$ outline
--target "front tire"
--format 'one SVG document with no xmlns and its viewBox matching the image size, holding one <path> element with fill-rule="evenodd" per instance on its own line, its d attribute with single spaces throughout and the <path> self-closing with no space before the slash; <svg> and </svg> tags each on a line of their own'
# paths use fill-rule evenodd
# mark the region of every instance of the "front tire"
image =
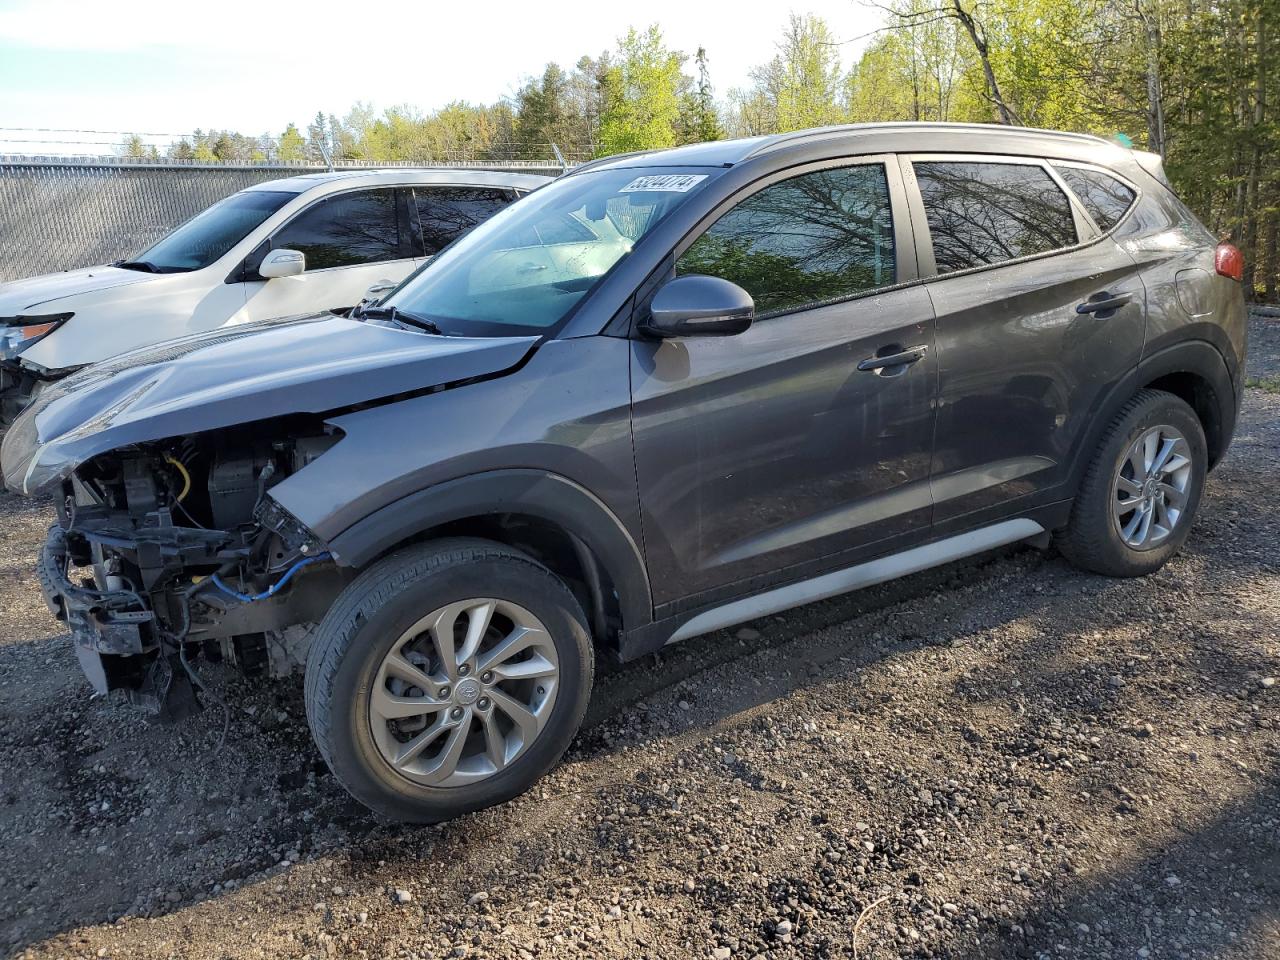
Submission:
<svg viewBox="0 0 1280 960">
<path fill-rule="evenodd" d="M 382 816 L 406 822 L 433 823 L 506 801 L 523 792 L 557 763 L 583 720 L 593 680 L 593 652 L 581 607 L 561 579 L 527 556 L 494 542 L 453 538 L 407 548 L 376 562 L 342 592 L 318 628 L 307 661 L 305 693 L 308 721 L 319 750 L 336 778 L 355 798 Z"/>
<path fill-rule="evenodd" d="M 1161 568 L 1186 540 L 1201 498 L 1207 469 L 1207 447 L 1201 423 L 1192 408 L 1181 399 L 1163 391 L 1145 389 L 1138 392 L 1116 416 L 1104 434 L 1075 499 L 1069 524 L 1059 539 L 1059 547 L 1070 562 L 1083 569 L 1117 577 L 1144 576 Z"/>
</svg>

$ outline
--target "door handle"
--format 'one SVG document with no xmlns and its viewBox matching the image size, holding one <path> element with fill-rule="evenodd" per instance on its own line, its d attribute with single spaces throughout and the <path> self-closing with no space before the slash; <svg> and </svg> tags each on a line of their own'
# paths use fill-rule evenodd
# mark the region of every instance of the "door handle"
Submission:
<svg viewBox="0 0 1280 960">
<path fill-rule="evenodd" d="M 922 359 L 927 354 L 928 345 L 918 345 L 886 354 L 879 354 L 865 359 L 858 363 L 857 370 L 867 372 L 875 372 L 881 375 L 893 375 L 882 373 L 886 369 L 896 367 L 906 367 Z"/>
<path fill-rule="evenodd" d="M 1131 296 L 1127 294 L 1113 294 L 1105 292 L 1092 295 L 1088 300 L 1076 306 L 1077 315 L 1093 314 L 1099 319 L 1106 319 L 1131 301 Z"/>
</svg>

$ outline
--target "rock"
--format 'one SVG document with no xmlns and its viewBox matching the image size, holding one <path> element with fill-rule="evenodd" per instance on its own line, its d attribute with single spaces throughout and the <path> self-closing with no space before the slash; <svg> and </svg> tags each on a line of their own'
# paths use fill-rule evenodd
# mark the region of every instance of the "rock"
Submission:
<svg viewBox="0 0 1280 960">
<path fill-rule="evenodd" d="M 775 934 L 781 937 L 792 933 L 793 929 L 793 924 L 788 920 L 783 919 L 775 925 Z"/>
<path fill-rule="evenodd" d="M 1124 679 L 1118 675 L 1112 675 L 1107 682 L 1110 687 L 1115 688 L 1119 688 L 1124 686 Z"/>
<path fill-rule="evenodd" d="M 182 897 L 180 892 L 171 890 L 164 894 L 164 898 L 167 903 L 177 903 L 181 901 Z"/>
<path fill-rule="evenodd" d="M 467 904 L 470 906 L 475 906 L 485 901 L 490 897 L 487 891 L 477 891 L 468 898 Z"/>
<path fill-rule="evenodd" d="M 758 630 L 748 627 L 743 627 L 736 631 L 735 635 L 737 639 L 748 642 L 752 642 L 758 640 L 761 635 Z"/>
<path fill-rule="evenodd" d="M 410 891 L 403 889 L 396 889 L 394 893 L 395 902 L 399 904 L 407 904 L 413 901 L 413 895 Z"/>
<path fill-rule="evenodd" d="M 692 879 L 686 879 L 683 884 L 683 888 L 686 893 L 693 893 L 696 889 L 696 882 Z"/>
<path fill-rule="evenodd" d="M 1148 738 L 1152 736 L 1154 732 L 1152 725 L 1148 723 L 1145 723 L 1138 728 L 1136 732 L 1139 737 Z"/>
<path fill-rule="evenodd" d="M 731 948 L 727 947 L 717 947 L 712 952 L 713 960 L 729 960 L 732 954 Z"/>
<path fill-rule="evenodd" d="M 1275 677 L 1269 676 L 1261 678 L 1260 685 L 1264 688 L 1270 688 L 1275 686 L 1277 681 Z"/>
<path fill-rule="evenodd" d="M 611 920 L 620 920 L 623 914 L 620 905 L 614 905 L 609 907 L 606 913 L 607 918 Z"/>
</svg>

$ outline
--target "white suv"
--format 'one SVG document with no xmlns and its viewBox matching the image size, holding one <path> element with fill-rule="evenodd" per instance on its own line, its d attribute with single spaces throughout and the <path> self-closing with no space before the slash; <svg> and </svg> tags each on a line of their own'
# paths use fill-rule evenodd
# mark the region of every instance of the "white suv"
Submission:
<svg viewBox="0 0 1280 960">
<path fill-rule="evenodd" d="M 256 185 L 215 203 L 134 258 L 107 265 L 50 274 L 0 285 L 0 419 L 7 425 L 45 385 L 83 366 L 138 347 L 225 325 L 354 306 L 372 287 L 389 290 L 464 231 L 550 179 L 542 176 L 477 171 L 395 170 L 307 174 Z"/>
</svg>

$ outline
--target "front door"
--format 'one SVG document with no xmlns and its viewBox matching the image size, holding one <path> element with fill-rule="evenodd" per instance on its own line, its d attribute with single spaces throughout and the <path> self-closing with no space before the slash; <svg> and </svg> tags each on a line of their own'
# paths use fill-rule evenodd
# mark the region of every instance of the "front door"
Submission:
<svg viewBox="0 0 1280 960">
<path fill-rule="evenodd" d="M 398 283 L 415 268 L 414 245 L 394 187 L 351 191 L 327 197 L 306 208 L 274 233 L 265 249 L 296 249 L 306 256 L 305 272 L 299 276 L 249 281 L 245 284 L 246 302 L 236 321 L 258 320 L 351 307 L 360 301 L 371 286 L 385 282 Z"/>
<path fill-rule="evenodd" d="M 920 259 L 935 261 L 937 278 L 926 282 L 936 310 L 939 390 L 932 486 L 935 524 L 981 522 L 985 513 L 1006 513 L 1012 500 L 1025 505 L 1071 496 L 1063 488 L 1070 456 L 1107 388 L 1123 377 L 1140 359 L 1145 327 L 1145 291 L 1135 262 L 1109 237 L 1100 237 L 1082 209 L 1076 208 L 1049 167 L 1037 159 L 970 157 L 914 157 L 907 171 L 918 183 L 918 235 L 927 238 Z M 921 271 L 935 272 L 926 261 Z"/>
<path fill-rule="evenodd" d="M 932 307 L 922 285 L 910 285 L 917 271 L 897 168 L 889 157 L 778 175 L 739 198 L 676 257 L 675 273 L 716 275 L 741 285 L 755 300 L 757 320 L 739 336 L 634 341 L 632 357 L 633 427 L 645 546 L 656 604 L 716 599 L 766 580 L 778 582 L 895 536 L 928 531 L 931 504 L 928 487 L 935 379 Z M 897 355 L 896 363 L 880 364 L 876 356 Z"/>
</svg>

